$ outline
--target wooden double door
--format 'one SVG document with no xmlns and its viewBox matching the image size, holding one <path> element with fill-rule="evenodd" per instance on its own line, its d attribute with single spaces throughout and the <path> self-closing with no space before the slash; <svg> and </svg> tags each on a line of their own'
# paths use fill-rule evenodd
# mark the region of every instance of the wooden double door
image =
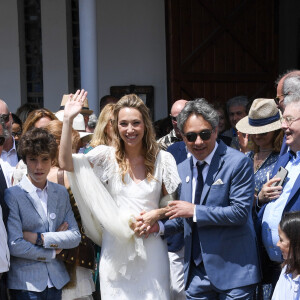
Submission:
<svg viewBox="0 0 300 300">
<path fill-rule="evenodd" d="M 169 106 L 178 99 L 192 99 L 203 97 L 212 102 L 226 102 L 229 98 L 239 95 L 246 95 L 252 100 L 259 97 L 268 97 L 273 98 L 276 94 L 274 82 L 278 75 L 278 32 L 277 23 L 278 5 L 277 0 L 165 0 L 166 10 L 166 25 L 167 47 L 168 91 Z"/>
</svg>

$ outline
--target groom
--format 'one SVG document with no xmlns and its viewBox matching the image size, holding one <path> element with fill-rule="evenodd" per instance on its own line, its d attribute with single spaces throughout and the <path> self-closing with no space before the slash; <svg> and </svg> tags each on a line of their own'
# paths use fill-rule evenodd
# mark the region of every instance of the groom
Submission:
<svg viewBox="0 0 300 300">
<path fill-rule="evenodd" d="M 179 164 L 178 169 L 182 182 L 179 193 L 181 201 L 173 201 L 167 214 L 170 218 L 160 228 L 160 233 L 168 236 L 184 229 L 185 251 L 185 285 L 187 299 L 213 299 L 221 297 L 225 299 L 251 299 L 255 291 L 256 285 L 260 280 L 260 275 L 256 239 L 251 214 L 251 207 L 254 193 L 253 170 L 251 161 L 241 153 L 227 146 L 221 141 L 217 141 L 217 134 L 218 114 L 205 99 L 189 101 L 177 118 L 178 126 L 182 133 L 184 141 L 192 157 Z"/>
</svg>

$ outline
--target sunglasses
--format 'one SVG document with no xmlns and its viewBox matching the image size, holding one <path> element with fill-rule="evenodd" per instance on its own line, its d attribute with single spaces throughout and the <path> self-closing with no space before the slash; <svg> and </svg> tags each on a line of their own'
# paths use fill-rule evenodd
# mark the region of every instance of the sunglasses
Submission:
<svg viewBox="0 0 300 300">
<path fill-rule="evenodd" d="M 4 146 L 3 145 L 5 141 L 5 137 L 4 136 L 0 136 L 0 146 Z"/>
<path fill-rule="evenodd" d="M 172 121 L 177 122 L 177 117 L 175 117 L 170 114 L 170 117 Z"/>
<path fill-rule="evenodd" d="M 9 114 L 0 114 L 0 116 L 4 121 L 6 124 L 9 120 Z"/>
<path fill-rule="evenodd" d="M 19 132 L 12 132 L 12 136 L 15 137 L 20 137 L 22 135 L 22 131 L 17 131 Z"/>
<path fill-rule="evenodd" d="M 212 130 L 207 129 L 197 133 L 195 132 L 189 132 L 184 135 L 189 142 L 195 142 L 197 138 L 197 136 L 201 136 L 199 137 L 204 141 L 205 141 L 209 140 L 211 136 Z"/>
</svg>

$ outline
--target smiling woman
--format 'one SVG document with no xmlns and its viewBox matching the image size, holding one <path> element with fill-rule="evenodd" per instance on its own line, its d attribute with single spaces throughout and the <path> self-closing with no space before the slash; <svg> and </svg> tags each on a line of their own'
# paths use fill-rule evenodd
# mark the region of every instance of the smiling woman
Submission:
<svg viewBox="0 0 300 300">
<path fill-rule="evenodd" d="M 102 232 L 102 245 L 100 263 L 100 275 L 101 299 L 105 300 L 114 298 L 123 299 L 139 299 L 143 298 L 167 300 L 170 296 L 169 268 L 166 244 L 161 238 L 149 233 L 150 226 L 138 227 L 134 217 L 149 216 L 145 211 L 150 213 L 155 211 L 157 218 L 164 216 L 165 208 L 159 209 L 159 200 L 162 194 L 171 194 L 175 192 L 180 181 L 177 171 L 176 163 L 171 154 L 164 151 L 160 151 L 156 142 L 148 109 L 140 98 L 133 94 L 122 97 L 114 107 L 113 125 L 116 141 L 114 148 L 103 145 L 97 146 L 86 155 L 71 155 L 70 142 L 70 131 L 73 118 L 81 111 L 82 101 L 86 96 L 84 90 L 77 92 L 66 104 L 65 109 L 63 131 L 60 147 L 59 160 L 61 166 L 70 172 L 70 182 L 87 234 L 97 243 L 101 243 L 100 233 Z M 144 240 L 142 233 L 150 236 Z M 137 229 L 137 235 L 133 230 Z"/>
</svg>

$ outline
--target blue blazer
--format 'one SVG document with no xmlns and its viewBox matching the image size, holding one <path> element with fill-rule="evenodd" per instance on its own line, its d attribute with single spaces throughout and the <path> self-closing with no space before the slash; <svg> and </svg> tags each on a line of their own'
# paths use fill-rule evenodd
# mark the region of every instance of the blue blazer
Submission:
<svg viewBox="0 0 300 300">
<path fill-rule="evenodd" d="M 212 159 L 205 182 L 199 205 L 196 206 L 196 215 L 200 246 L 202 253 L 204 267 L 211 282 L 215 287 L 221 290 L 225 290 L 254 284 L 260 281 L 261 277 L 258 255 L 257 242 L 251 215 L 251 207 L 253 202 L 254 186 L 253 164 L 245 155 L 227 146 L 221 140 Z M 188 276 L 194 276 L 188 273 L 192 254 L 192 218 L 179 218 L 165 221 L 165 235 L 167 236 L 179 230 L 184 230 L 185 252 L 185 283 L 188 283 Z M 177 167 L 182 181 L 180 192 L 180 200 L 192 202 L 192 158 L 186 160 Z"/>
<path fill-rule="evenodd" d="M 300 174 L 299 174 L 292 189 L 290 193 L 284 209 L 283 212 L 296 211 L 300 211 Z M 290 157 L 290 156 L 289 152 L 288 152 L 279 157 L 279 158 L 273 170 L 272 174 L 272 178 L 275 176 L 281 166 L 285 167 L 289 161 Z M 261 230 L 261 225 L 264 211 L 267 205 L 266 203 L 261 209 L 258 214 L 258 221 L 259 223 L 258 230 Z"/>
<path fill-rule="evenodd" d="M 9 208 L 9 213 L 7 225 L 8 237 L 8 243 L 11 256 L 10 269 L 8 273 L 8 288 L 13 289 L 35 291 L 39 292 L 44 290 L 47 286 L 49 276 L 53 284 L 57 289 L 61 289 L 69 280 L 69 275 L 62 261 L 53 257 L 54 249 L 64 249 L 73 248 L 79 245 L 81 238 L 76 221 L 73 214 L 69 199 L 69 195 L 65 187 L 48 181 L 48 188 L 47 215 L 45 215 L 41 202 L 33 186 L 29 184 L 28 180 L 25 175 L 18 185 L 5 190 L 5 200 Z M 23 238 L 23 231 L 40 232 L 44 234 L 44 247 L 34 245 Z M 57 229 L 63 222 L 67 222 L 69 226 L 67 231 L 56 232 Z"/>
<path fill-rule="evenodd" d="M 171 145 L 167 148 L 167 151 L 171 153 L 175 159 L 177 165 L 184 161 L 187 157 L 187 152 L 185 143 L 182 140 Z"/>
<path fill-rule="evenodd" d="M 177 165 L 184 161 L 187 157 L 186 145 L 182 140 L 171 145 L 167 148 L 167 151 L 171 153 L 175 159 Z M 177 252 L 183 248 L 184 244 L 184 239 L 183 232 L 180 232 L 167 237 L 168 252 Z"/>
</svg>

